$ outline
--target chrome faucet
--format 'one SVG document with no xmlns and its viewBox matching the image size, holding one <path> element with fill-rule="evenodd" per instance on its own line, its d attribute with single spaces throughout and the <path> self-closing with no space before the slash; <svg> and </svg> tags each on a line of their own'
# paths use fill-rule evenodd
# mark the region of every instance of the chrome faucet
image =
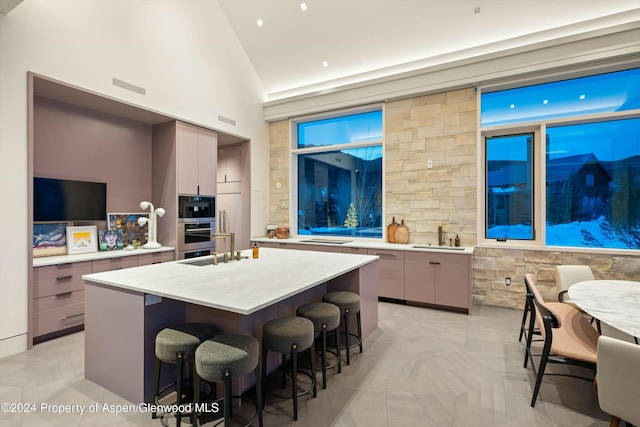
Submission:
<svg viewBox="0 0 640 427">
<path fill-rule="evenodd" d="M 214 233 L 212 236 L 212 240 L 220 239 L 221 238 L 225 240 L 228 236 L 230 239 L 230 252 L 228 257 L 227 257 L 225 252 L 224 262 L 226 263 L 228 259 L 234 260 L 235 250 L 235 233 L 231 232 L 229 233 Z"/>
<path fill-rule="evenodd" d="M 442 226 L 438 226 L 438 245 L 441 246 L 445 246 L 446 243 L 444 239 L 444 235 L 443 228 Z"/>
</svg>

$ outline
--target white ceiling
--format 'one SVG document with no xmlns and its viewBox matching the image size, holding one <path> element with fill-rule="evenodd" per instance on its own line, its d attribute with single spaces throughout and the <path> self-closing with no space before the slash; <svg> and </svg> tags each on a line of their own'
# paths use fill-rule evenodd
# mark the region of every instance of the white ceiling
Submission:
<svg viewBox="0 0 640 427">
<path fill-rule="evenodd" d="M 640 20 L 640 0 L 305 0 L 308 10 L 302 11 L 299 4 L 304 0 L 218 0 L 265 87 L 265 102 L 413 70 L 488 53 Z M 265 23 L 261 28 L 255 22 L 260 18 Z M 322 61 L 328 61 L 328 67 L 322 67 Z"/>
</svg>

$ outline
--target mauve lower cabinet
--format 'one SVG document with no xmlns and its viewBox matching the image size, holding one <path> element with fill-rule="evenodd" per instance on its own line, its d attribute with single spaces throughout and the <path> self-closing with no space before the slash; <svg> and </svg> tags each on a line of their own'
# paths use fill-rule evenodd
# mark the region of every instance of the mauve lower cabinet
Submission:
<svg viewBox="0 0 640 427">
<path fill-rule="evenodd" d="M 471 304 L 472 262 L 472 255 L 462 254 L 453 254 L 418 252 L 407 251 L 405 255 L 404 270 L 405 299 L 409 302 L 423 303 L 462 309 L 468 312 Z"/>
<path fill-rule="evenodd" d="M 69 262 L 52 265 L 33 267 L 33 327 L 34 343 L 41 342 L 64 334 L 81 330 L 84 323 L 84 282 L 81 275 L 134 267 L 174 260 L 174 251 L 168 251 L 148 253 L 141 250 L 133 254 L 125 256 L 118 256 L 116 251 L 114 257 L 82 261 Z"/>
</svg>

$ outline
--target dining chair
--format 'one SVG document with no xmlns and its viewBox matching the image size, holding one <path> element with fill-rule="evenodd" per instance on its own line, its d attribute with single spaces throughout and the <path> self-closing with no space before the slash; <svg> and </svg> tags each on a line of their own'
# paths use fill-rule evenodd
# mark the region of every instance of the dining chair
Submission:
<svg viewBox="0 0 640 427">
<path fill-rule="evenodd" d="M 638 396 L 640 396 L 640 346 L 631 343 L 606 336 L 600 336 L 598 341 L 597 356 L 598 386 L 598 399 L 601 409 L 612 416 L 610 426 L 618 427 L 620 420 L 624 420 L 626 424 L 640 426 L 640 405 L 638 405 Z"/>
<path fill-rule="evenodd" d="M 597 357 L 597 342 L 599 335 L 580 311 L 568 304 L 558 303 L 546 303 L 542 297 L 536 285 L 536 277 L 532 274 L 525 274 L 525 283 L 531 293 L 530 304 L 530 320 L 528 328 L 524 367 L 527 367 L 528 360 L 534 361 L 531 346 L 535 324 L 537 324 L 543 341 L 543 347 L 537 371 L 534 364 L 536 379 L 530 406 L 534 407 L 542 381 L 543 375 L 553 375 L 573 377 L 590 381 L 594 381 Z M 569 364 L 586 368 L 593 371 L 594 375 L 590 378 L 572 374 L 558 373 L 546 373 L 547 363 L 554 363 Z"/>
<path fill-rule="evenodd" d="M 569 288 L 574 284 L 578 282 L 590 280 L 596 280 L 591 269 L 588 265 L 559 265 L 555 267 L 555 280 L 558 293 L 558 301 L 564 303 L 571 305 L 580 311 L 584 313 L 584 312 L 570 297 L 568 293 Z M 599 333 L 601 333 L 601 328 L 600 321 L 592 317 L 591 322 L 596 321 L 596 326 Z"/>
</svg>

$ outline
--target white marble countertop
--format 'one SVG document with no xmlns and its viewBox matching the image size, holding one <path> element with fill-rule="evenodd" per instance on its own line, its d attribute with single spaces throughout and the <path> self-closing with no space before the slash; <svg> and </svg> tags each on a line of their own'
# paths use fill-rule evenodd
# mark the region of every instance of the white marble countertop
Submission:
<svg viewBox="0 0 640 427">
<path fill-rule="evenodd" d="M 266 248 L 260 248 L 258 260 L 251 258 L 251 250 L 242 251 L 242 256 L 248 259 L 213 265 L 213 256 L 157 264 L 93 274 L 83 275 L 83 279 L 89 284 L 96 283 L 122 289 L 150 294 L 242 314 L 250 314 L 324 282 L 377 260 L 376 256 Z M 188 262 L 208 262 L 212 262 L 205 266 L 189 265 Z"/>
<path fill-rule="evenodd" d="M 634 337 L 640 337 L 640 282 L 619 280 L 590 280 L 573 284 L 568 291 L 570 298 L 581 308 L 590 315 L 611 326 Z"/>
<path fill-rule="evenodd" d="M 333 246 L 372 249 L 399 250 L 408 251 L 435 252 L 454 253 L 472 255 L 475 247 L 434 246 L 427 244 L 418 244 L 420 243 L 404 244 L 388 243 L 381 240 L 357 240 L 346 237 L 329 237 L 325 238 L 317 236 L 299 236 L 285 239 L 262 237 L 257 237 L 251 238 L 252 242 L 300 244 L 320 246 Z"/>
<path fill-rule="evenodd" d="M 70 263 L 75 262 L 96 260 L 148 254 L 159 252 L 173 251 L 176 248 L 170 247 L 161 247 L 163 248 L 151 249 L 139 248 L 132 250 L 124 250 L 105 251 L 79 254 L 44 257 L 33 258 L 33 266 L 35 267 L 53 265 Z"/>
</svg>

